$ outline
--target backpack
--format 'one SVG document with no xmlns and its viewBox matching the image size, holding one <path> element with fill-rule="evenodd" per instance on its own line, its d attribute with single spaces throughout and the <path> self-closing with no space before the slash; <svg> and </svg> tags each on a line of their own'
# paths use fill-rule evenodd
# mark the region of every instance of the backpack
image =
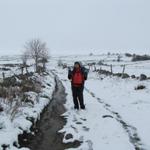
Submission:
<svg viewBox="0 0 150 150">
<path fill-rule="evenodd" d="M 80 85 L 84 83 L 84 76 L 81 71 L 82 70 L 75 72 L 74 73 L 72 77 L 72 83 L 76 85 Z"/>
<path fill-rule="evenodd" d="M 81 67 L 81 72 L 84 78 L 84 80 L 87 80 L 89 69 L 85 68 L 86 67 Z M 69 67 L 68 70 L 68 79 L 71 79 L 73 75 L 75 72 L 75 70 Z"/>
</svg>

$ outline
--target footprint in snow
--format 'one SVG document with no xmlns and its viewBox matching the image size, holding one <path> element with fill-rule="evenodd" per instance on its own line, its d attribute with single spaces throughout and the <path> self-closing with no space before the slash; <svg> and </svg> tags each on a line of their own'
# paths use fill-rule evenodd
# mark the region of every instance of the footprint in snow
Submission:
<svg viewBox="0 0 150 150">
<path fill-rule="evenodd" d="M 73 128 L 76 133 L 79 133 L 77 129 L 77 128 L 72 125 L 71 124 L 71 128 Z"/>
<path fill-rule="evenodd" d="M 109 115 L 103 115 L 102 118 L 115 118 L 113 116 Z"/>
<path fill-rule="evenodd" d="M 76 122 L 77 125 L 81 125 L 83 123 L 81 122 Z"/>
<path fill-rule="evenodd" d="M 88 147 L 88 150 L 93 150 L 93 144 L 91 140 L 87 140 L 89 141 L 86 141 L 88 145 L 89 149 Z"/>
<path fill-rule="evenodd" d="M 87 121 L 87 119 L 85 118 L 79 118 L 83 121 Z"/>
<path fill-rule="evenodd" d="M 85 126 L 81 127 L 83 128 L 83 130 L 88 132 L 88 131 L 91 129 Z"/>
</svg>

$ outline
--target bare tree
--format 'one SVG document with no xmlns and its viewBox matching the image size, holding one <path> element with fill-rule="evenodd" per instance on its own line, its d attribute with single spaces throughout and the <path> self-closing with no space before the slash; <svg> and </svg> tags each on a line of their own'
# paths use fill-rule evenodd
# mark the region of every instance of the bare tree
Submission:
<svg viewBox="0 0 150 150">
<path fill-rule="evenodd" d="M 45 72 L 46 68 L 46 64 L 48 61 L 49 56 L 47 48 L 46 50 L 43 50 L 41 57 L 41 62 L 43 65 L 43 69 Z"/>
<path fill-rule="evenodd" d="M 26 68 L 28 68 L 27 61 L 29 59 L 29 55 L 27 49 L 23 54 L 21 58 L 22 60 L 22 67 L 21 65 L 22 73 L 23 74 L 24 67 L 26 69 L 26 73 L 28 73 L 28 69 Z"/>
<path fill-rule="evenodd" d="M 58 65 L 60 68 L 63 64 L 62 60 L 60 58 L 58 61 Z"/>
<path fill-rule="evenodd" d="M 41 41 L 40 39 L 34 39 L 30 41 L 25 44 L 25 49 L 30 53 L 32 58 L 33 58 L 35 62 L 36 72 L 38 71 L 38 66 L 39 60 L 43 57 L 43 53 L 44 54 L 48 51 L 46 43 Z"/>
</svg>

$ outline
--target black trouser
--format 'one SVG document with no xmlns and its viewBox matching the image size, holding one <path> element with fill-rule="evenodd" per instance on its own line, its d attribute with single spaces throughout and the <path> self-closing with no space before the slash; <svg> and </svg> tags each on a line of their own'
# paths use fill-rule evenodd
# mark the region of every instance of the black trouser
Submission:
<svg viewBox="0 0 150 150">
<path fill-rule="evenodd" d="M 81 86 L 77 87 L 72 85 L 72 92 L 73 96 L 74 106 L 75 109 L 79 109 L 79 103 L 82 110 L 83 109 L 85 108 L 83 94 L 84 86 Z"/>
</svg>

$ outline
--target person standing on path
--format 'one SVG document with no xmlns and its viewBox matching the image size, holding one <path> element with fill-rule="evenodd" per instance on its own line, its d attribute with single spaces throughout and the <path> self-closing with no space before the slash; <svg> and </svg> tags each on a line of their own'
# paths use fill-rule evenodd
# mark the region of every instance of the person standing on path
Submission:
<svg viewBox="0 0 150 150">
<path fill-rule="evenodd" d="M 82 67 L 80 63 L 79 62 L 75 62 L 74 65 L 74 67 L 72 71 L 69 67 L 68 76 L 68 78 L 71 82 L 72 92 L 74 105 L 74 109 L 78 109 L 77 110 L 79 109 L 79 105 L 81 109 L 85 109 L 85 107 L 83 93 L 85 80 L 87 80 L 88 70 L 86 68 Z"/>
</svg>

